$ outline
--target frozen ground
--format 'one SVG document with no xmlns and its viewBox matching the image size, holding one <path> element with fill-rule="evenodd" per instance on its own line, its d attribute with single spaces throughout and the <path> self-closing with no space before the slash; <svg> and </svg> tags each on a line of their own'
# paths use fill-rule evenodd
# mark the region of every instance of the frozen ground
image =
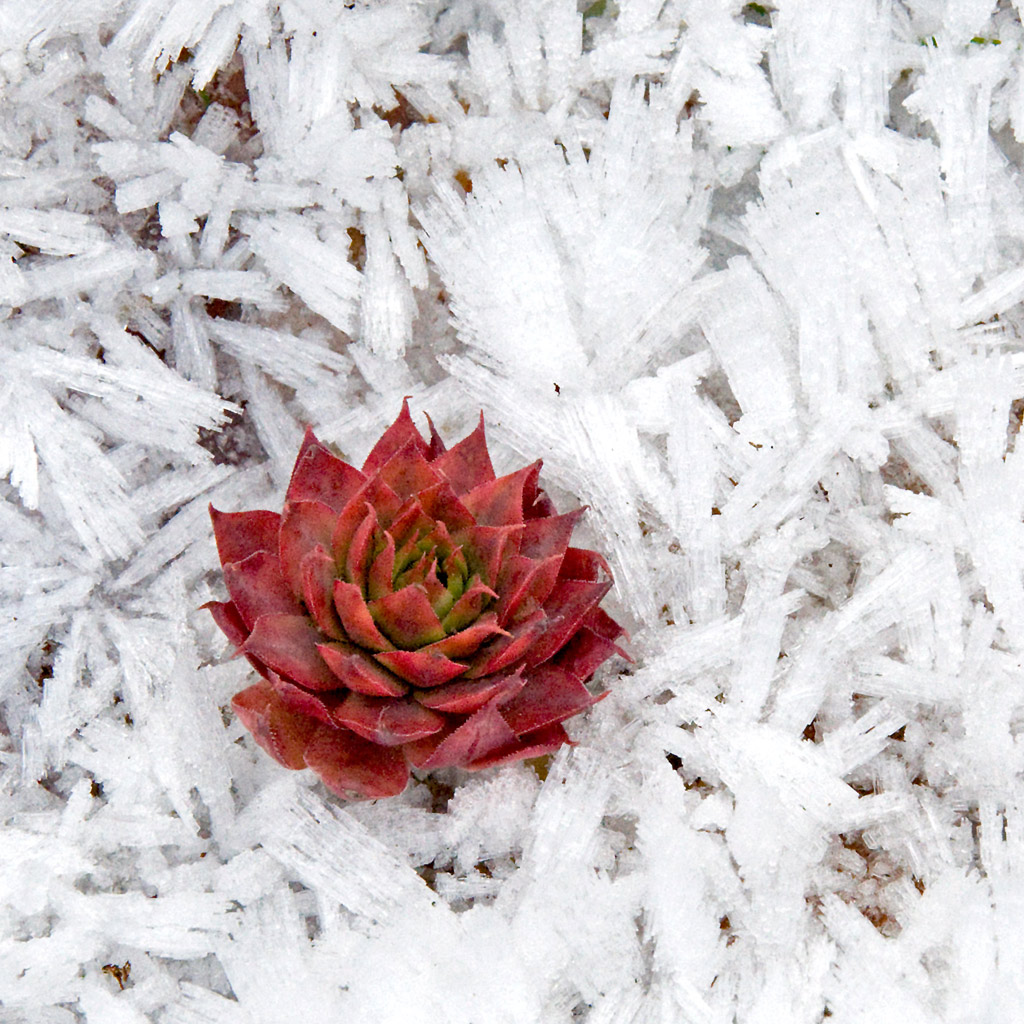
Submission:
<svg viewBox="0 0 1024 1024">
<path fill-rule="evenodd" d="M 1024 2 L 977 0 L 599 0 L 388 0 L 0 0 L 0 808 L 0 1020 L 5 1024 L 319 1024 L 730 1024 L 1021 1021 L 1024 1002 L 1024 585 L 1024 453 L 1016 450 L 1024 404 Z M 589 503 L 584 541 L 608 552 L 618 581 L 608 609 L 630 627 L 635 666 L 609 663 L 599 680 L 613 695 L 569 726 L 577 743 L 546 766 L 446 775 L 389 801 L 347 806 L 257 750 L 226 707 L 249 677 L 199 604 L 223 593 L 206 508 L 278 507 L 304 423 L 359 460 L 408 393 L 450 439 L 469 431 L 483 407 L 499 470 L 544 456 L 544 483 L 560 504 Z"/>
</svg>

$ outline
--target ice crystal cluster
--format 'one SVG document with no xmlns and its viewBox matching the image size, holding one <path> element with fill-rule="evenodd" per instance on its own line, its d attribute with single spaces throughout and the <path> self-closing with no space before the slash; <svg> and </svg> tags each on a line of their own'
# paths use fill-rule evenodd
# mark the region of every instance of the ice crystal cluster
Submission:
<svg viewBox="0 0 1024 1024">
<path fill-rule="evenodd" d="M 1018 1021 L 1024 1001 L 1024 451 L 1024 3 L 987 0 L 351 0 L 0 0 L 0 1020 L 5 1024 L 279 1024 L 283 1020 L 453 1024 L 727 1024 Z M 361 466 L 407 395 L 416 430 L 464 438 L 484 413 L 496 480 L 540 459 L 554 508 L 590 507 L 571 542 L 604 555 L 616 582 L 603 607 L 630 633 L 629 655 L 603 662 L 587 689 L 610 696 L 563 723 L 570 742 L 547 755 L 467 772 L 462 760 L 415 777 L 389 799 L 340 800 L 311 772 L 289 772 L 261 750 L 230 698 L 262 681 L 202 608 L 226 592 L 207 510 L 283 509 L 306 428 L 350 466 Z"/>
</svg>

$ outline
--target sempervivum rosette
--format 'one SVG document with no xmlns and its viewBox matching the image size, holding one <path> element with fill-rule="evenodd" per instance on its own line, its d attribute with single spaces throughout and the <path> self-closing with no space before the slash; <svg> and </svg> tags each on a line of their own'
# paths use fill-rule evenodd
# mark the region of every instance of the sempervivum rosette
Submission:
<svg viewBox="0 0 1024 1024">
<path fill-rule="evenodd" d="M 537 484 L 541 462 L 496 479 L 488 453 L 482 425 L 448 451 L 432 427 L 429 443 L 418 433 L 405 402 L 401 413 L 376 444 L 360 471 L 333 455 L 307 430 L 287 491 L 284 511 L 210 512 L 230 601 L 208 605 L 218 625 L 264 678 L 233 697 L 234 710 L 262 747 L 287 768 L 312 768 L 331 790 L 343 795 L 386 796 L 402 792 L 410 770 L 457 766 L 474 769 L 551 752 L 569 739 L 560 723 L 596 702 L 584 683 L 615 651 L 622 628 L 598 607 L 612 584 L 606 561 L 594 551 L 568 546 L 582 508 L 559 516 Z"/>
</svg>

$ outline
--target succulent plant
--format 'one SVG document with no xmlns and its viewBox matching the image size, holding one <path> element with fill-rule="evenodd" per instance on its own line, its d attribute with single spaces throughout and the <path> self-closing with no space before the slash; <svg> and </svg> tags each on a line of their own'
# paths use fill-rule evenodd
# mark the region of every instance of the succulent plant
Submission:
<svg viewBox="0 0 1024 1024">
<path fill-rule="evenodd" d="M 359 471 L 333 454 L 307 429 L 287 490 L 284 511 L 210 512 L 230 601 L 207 604 L 220 628 L 263 678 L 234 696 L 233 710 L 263 748 L 288 769 L 312 768 L 332 791 L 344 796 L 384 797 L 404 790 L 411 766 L 422 771 L 457 765 L 472 770 L 549 753 L 569 741 L 561 722 L 597 702 L 585 684 L 601 664 L 616 652 L 623 629 L 598 606 L 613 583 L 605 558 L 593 551 L 569 546 L 571 532 L 585 508 L 559 515 L 538 484 L 541 462 L 496 478 L 487 449 L 483 423 L 451 449 L 446 449 L 431 422 L 429 443 L 415 428 L 406 401 L 396 421 L 384 432 Z"/>
</svg>

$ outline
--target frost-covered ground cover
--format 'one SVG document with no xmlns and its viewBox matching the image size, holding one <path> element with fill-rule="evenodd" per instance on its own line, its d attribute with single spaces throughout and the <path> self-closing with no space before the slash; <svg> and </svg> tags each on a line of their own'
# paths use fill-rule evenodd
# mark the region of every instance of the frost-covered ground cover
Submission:
<svg viewBox="0 0 1024 1024">
<path fill-rule="evenodd" d="M 7 1024 L 267 1024 L 295 1020 L 442 1024 L 1013 1021 L 1024 1006 L 1024 808 L 1020 733 L 1024 730 L 1024 454 L 1016 447 L 1024 402 L 1024 3 L 977 0 L 596 0 L 388 0 L 3 0 L 0 4 L 0 723 L 0 1020 Z M 545 762 L 417 780 L 394 799 L 347 805 L 258 751 L 227 703 L 253 676 L 199 606 L 224 594 L 206 509 L 278 508 L 305 425 L 359 461 L 406 396 L 451 439 L 469 432 L 483 407 L 498 472 L 544 457 L 543 483 L 561 508 L 590 504 L 580 542 L 607 552 L 618 581 L 606 607 L 631 630 L 633 663 L 608 662 L 596 681 L 612 695 L 568 726 L 576 744 Z"/>
</svg>

